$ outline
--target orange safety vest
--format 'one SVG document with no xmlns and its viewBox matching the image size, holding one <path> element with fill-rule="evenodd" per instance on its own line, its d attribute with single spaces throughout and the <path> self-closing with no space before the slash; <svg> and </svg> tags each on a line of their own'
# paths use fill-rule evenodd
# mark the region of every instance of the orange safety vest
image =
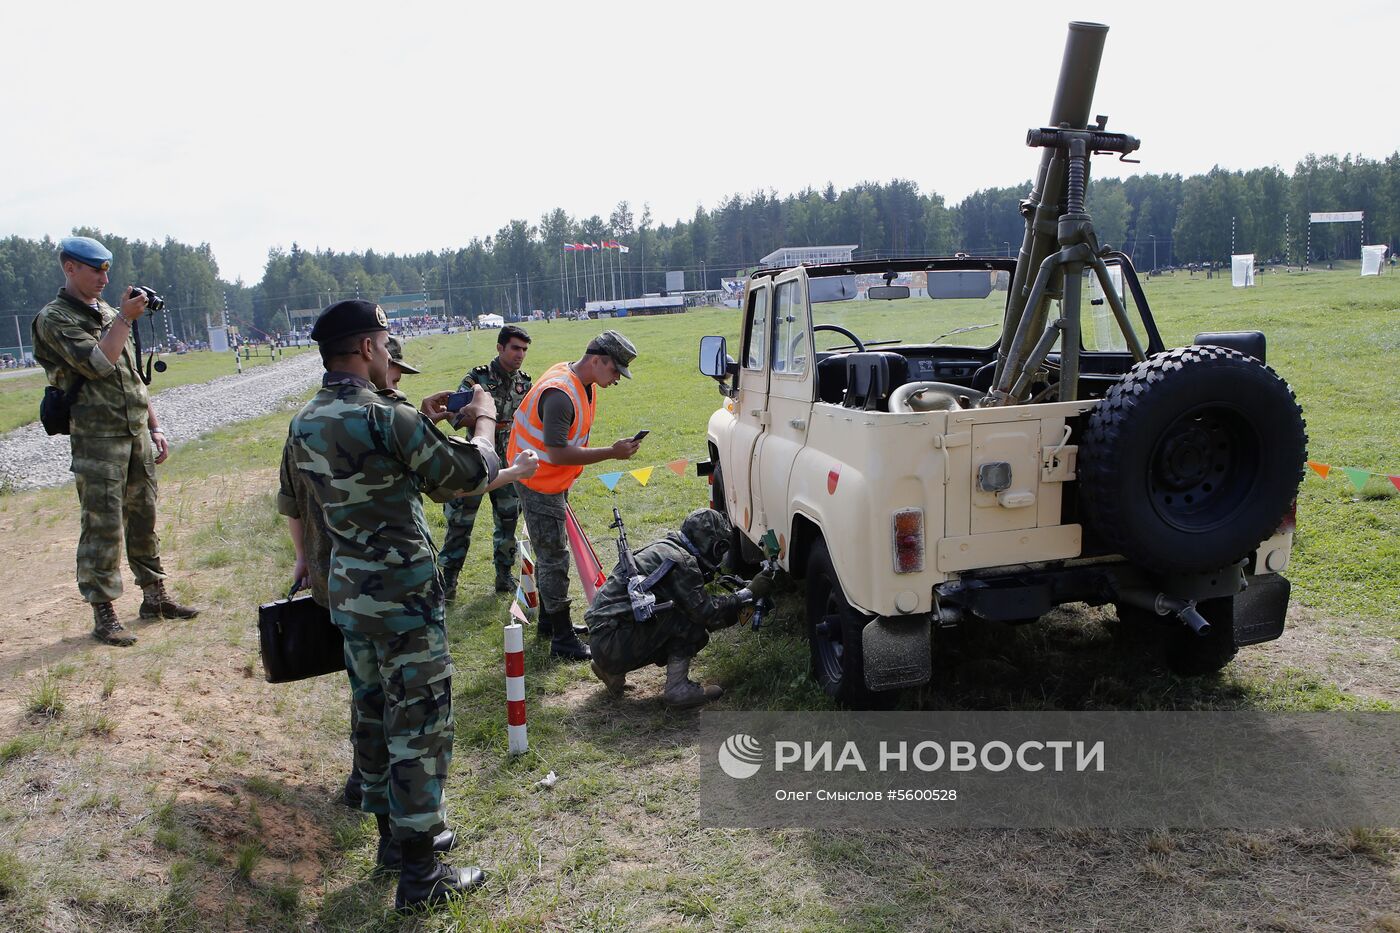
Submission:
<svg viewBox="0 0 1400 933">
<path fill-rule="evenodd" d="M 507 467 L 521 450 L 533 450 L 539 459 L 538 469 L 532 477 L 518 481 L 540 494 L 552 494 L 567 491 L 583 470 L 583 465 L 565 465 L 552 463 L 544 444 L 544 428 L 539 405 L 544 392 L 550 389 L 562 390 L 569 396 L 574 408 L 575 416 L 566 438 L 566 445 L 572 447 L 586 447 L 596 409 L 596 392 L 592 399 L 566 360 L 549 368 L 522 400 L 514 416 L 507 449 Z"/>
</svg>

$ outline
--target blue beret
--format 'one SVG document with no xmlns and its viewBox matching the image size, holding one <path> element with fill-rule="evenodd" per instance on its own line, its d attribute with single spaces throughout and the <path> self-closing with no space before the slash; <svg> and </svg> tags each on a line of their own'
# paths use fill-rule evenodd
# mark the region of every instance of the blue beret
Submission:
<svg viewBox="0 0 1400 933">
<path fill-rule="evenodd" d="M 59 244 L 61 257 L 68 257 L 87 265 L 104 271 L 110 265 L 113 255 L 106 247 L 96 240 L 88 237 L 64 237 Z"/>
<path fill-rule="evenodd" d="M 312 340 L 322 343 L 344 336 L 388 329 L 388 321 L 384 311 L 375 303 L 356 299 L 337 302 L 327 307 L 319 316 L 310 334 Z"/>
</svg>

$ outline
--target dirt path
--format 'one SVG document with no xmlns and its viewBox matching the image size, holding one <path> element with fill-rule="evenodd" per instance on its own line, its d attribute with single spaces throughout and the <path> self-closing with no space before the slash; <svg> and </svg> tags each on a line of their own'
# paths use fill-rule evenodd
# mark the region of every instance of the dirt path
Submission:
<svg viewBox="0 0 1400 933">
<path fill-rule="evenodd" d="M 203 608 L 197 620 L 146 624 L 137 620 L 140 594 L 124 567 L 126 591 L 117 603 L 118 614 L 140 641 L 129 650 L 103 646 L 90 638 L 91 612 L 76 592 L 72 571 L 77 532 L 71 489 L 1 499 L 0 536 L 6 571 L 0 581 L 0 737 L 22 743 L 7 752 L 0 806 L 25 815 L 0 836 L 0 846 L 13 845 L 21 860 L 50 869 L 49 903 L 71 911 L 78 928 L 102 915 L 108 891 L 80 880 L 97 859 L 101 877 L 163 888 L 175 861 L 197 878 L 252 851 L 250 878 L 314 896 L 339 851 L 333 833 L 354 817 L 332 798 L 348 764 L 348 746 L 322 724 L 345 718 L 349 698 L 343 680 L 328 678 L 275 688 L 263 682 L 257 659 L 255 620 L 229 569 L 201 564 L 212 525 L 243 509 L 265 509 L 275 471 L 261 470 L 162 489 L 162 547 L 171 583 L 181 598 Z M 191 884 L 188 911 L 223 915 L 215 926 L 236 928 L 258 905 L 249 892 Z M 65 707 L 59 716 L 36 715 L 29 709 L 45 683 L 58 689 Z"/>
</svg>

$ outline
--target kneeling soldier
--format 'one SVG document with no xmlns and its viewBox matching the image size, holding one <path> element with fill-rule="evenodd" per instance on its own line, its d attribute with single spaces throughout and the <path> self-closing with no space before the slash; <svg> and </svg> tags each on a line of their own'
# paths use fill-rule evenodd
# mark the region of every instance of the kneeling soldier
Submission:
<svg viewBox="0 0 1400 933">
<path fill-rule="evenodd" d="M 672 532 L 619 562 L 586 614 L 592 652 L 592 670 L 614 697 L 623 694 L 626 673 L 653 663 L 666 666 L 667 678 L 662 698 L 665 705 L 676 708 L 693 707 L 720 697 L 722 690 L 718 685 L 699 686 L 688 678 L 691 659 L 708 643 L 710 633 L 737 623 L 739 608 L 772 592 L 773 572 L 763 571 L 741 590 L 716 596 L 708 592 L 704 585 L 716 575 L 729 549 L 733 529 L 727 517 L 711 509 L 697 509 L 685 519 L 679 532 Z M 646 595 L 637 593 L 641 581 L 645 581 Z"/>
</svg>

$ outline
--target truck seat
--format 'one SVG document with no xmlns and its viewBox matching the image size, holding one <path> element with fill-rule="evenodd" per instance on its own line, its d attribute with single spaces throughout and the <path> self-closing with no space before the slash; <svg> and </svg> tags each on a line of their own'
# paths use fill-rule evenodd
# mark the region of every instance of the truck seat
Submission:
<svg viewBox="0 0 1400 933">
<path fill-rule="evenodd" d="M 845 355 L 846 392 L 842 403 L 844 407 L 866 410 L 879 410 L 888 411 L 888 398 L 891 391 L 908 381 L 908 361 L 900 354 L 887 351 L 869 351 Z"/>
</svg>

